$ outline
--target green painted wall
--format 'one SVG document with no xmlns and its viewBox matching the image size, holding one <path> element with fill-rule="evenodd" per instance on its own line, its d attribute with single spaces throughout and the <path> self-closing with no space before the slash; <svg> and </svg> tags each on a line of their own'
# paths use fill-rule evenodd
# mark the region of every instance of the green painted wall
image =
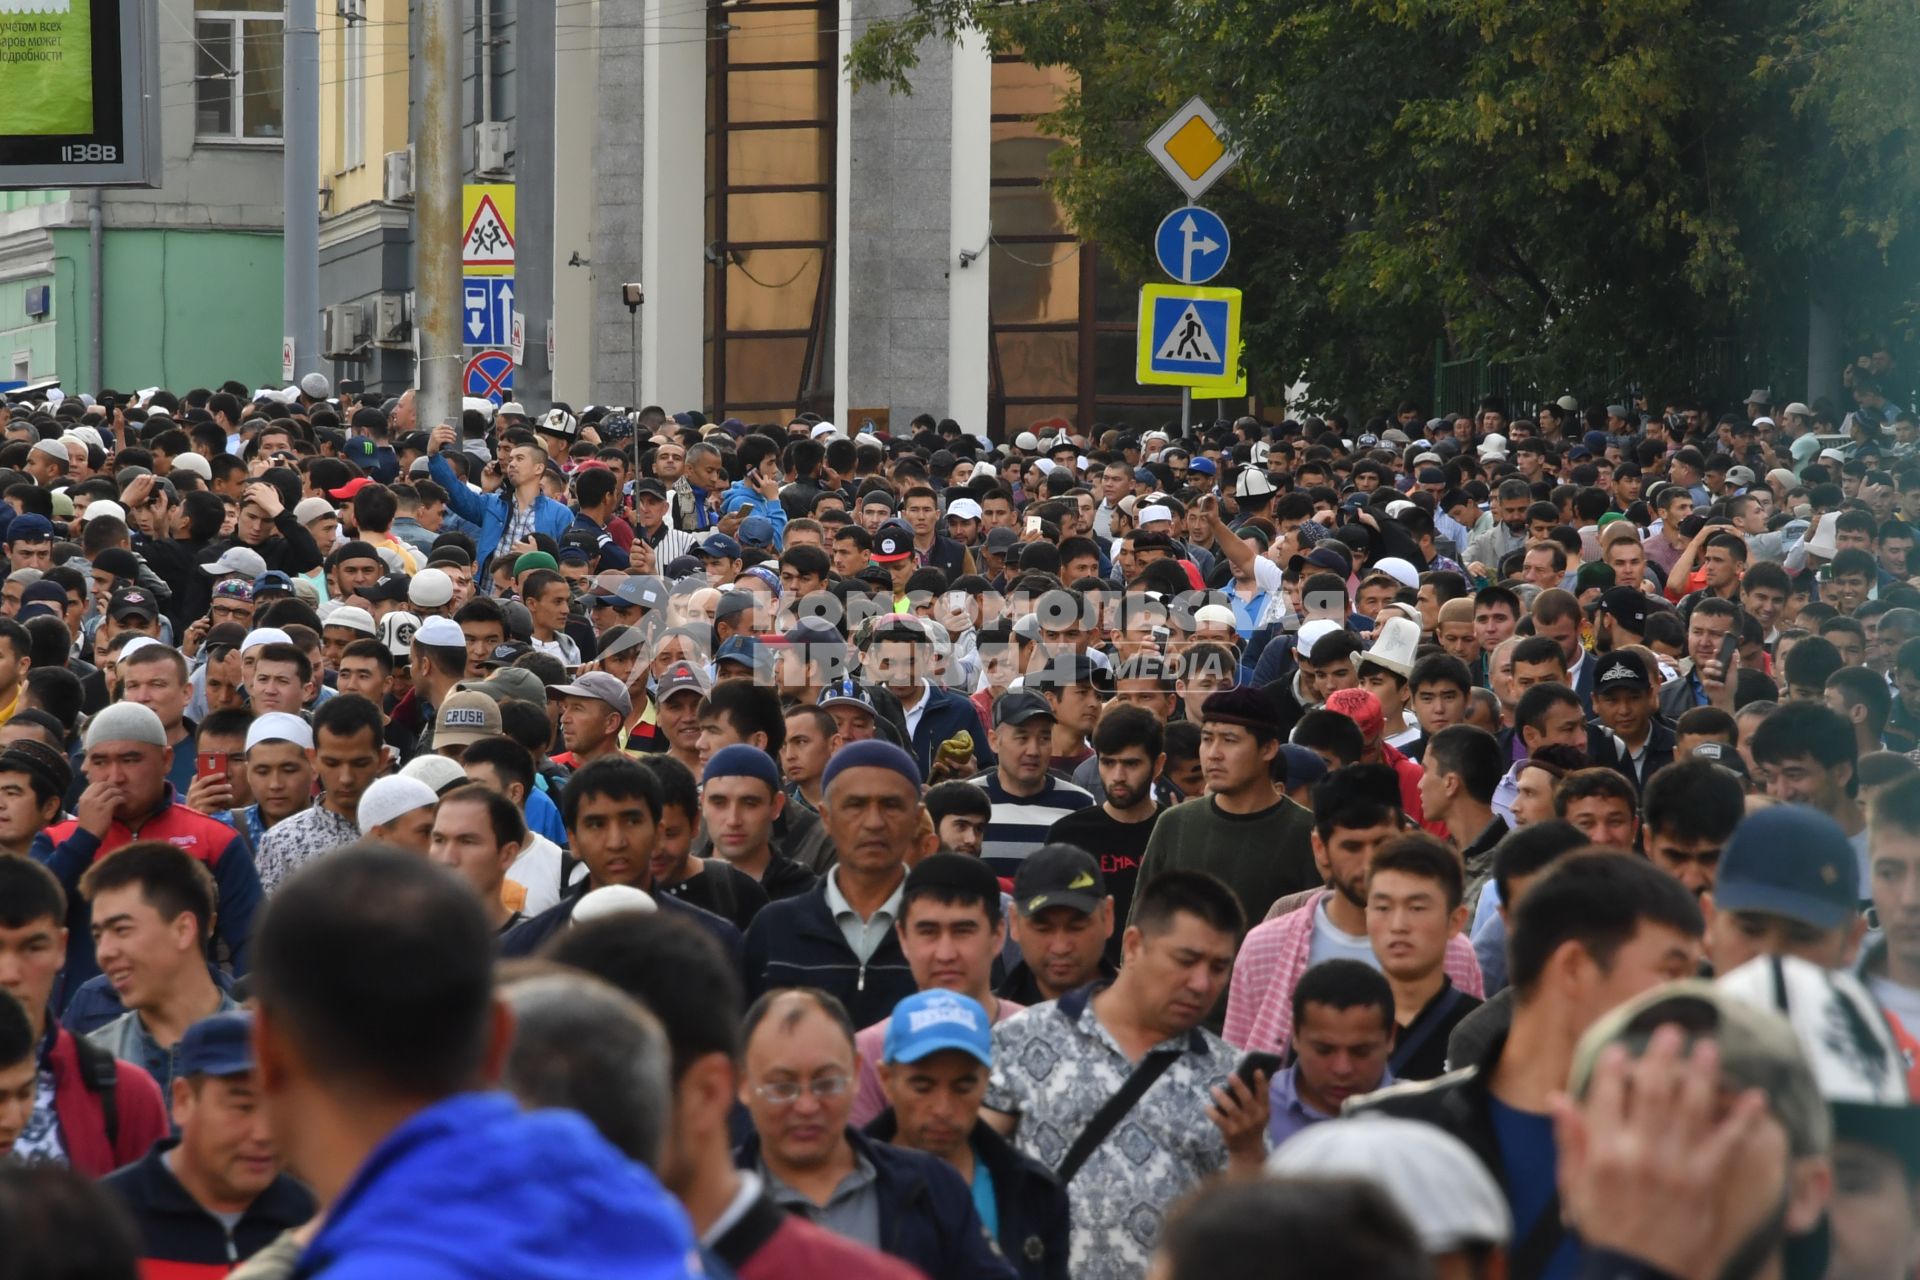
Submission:
<svg viewBox="0 0 1920 1280">
<path fill-rule="evenodd" d="M 31 319 L 26 315 L 25 296 L 30 287 L 55 283 L 55 277 L 41 277 L 0 283 L 0 381 L 35 380 L 54 375 L 57 370 L 57 331 L 58 297 L 53 298 L 53 311 L 41 319 Z M 24 378 L 16 374 L 17 358 L 27 356 L 29 367 Z"/>
<path fill-rule="evenodd" d="M 211 386 L 232 377 L 253 386 L 278 384 L 281 333 L 282 253 L 279 235 L 213 230 L 107 230 L 104 239 L 104 377 L 96 377 L 87 366 L 90 275 L 87 230 L 55 229 L 55 353 L 58 372 L 70 389 Z M 6 290 L 0 287 L 0 334 L 9 318 Z M 9 352 L 0 342 L 0 371 Z"/>
</svg>

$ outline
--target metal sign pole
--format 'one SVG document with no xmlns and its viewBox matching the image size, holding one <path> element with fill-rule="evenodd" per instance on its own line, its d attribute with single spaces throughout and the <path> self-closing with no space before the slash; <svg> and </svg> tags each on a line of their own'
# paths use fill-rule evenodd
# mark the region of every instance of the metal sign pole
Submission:
<svg viewBox="0 0 1920 1280">
<path fill-rule="evenodd" d="M 1181 387 L 1181 428 L 1182 436 L 1186 435 L 1191 425 L 1192 415 L 1192 396 L 1190 387 L 1185 386 Z"/>
</svg>

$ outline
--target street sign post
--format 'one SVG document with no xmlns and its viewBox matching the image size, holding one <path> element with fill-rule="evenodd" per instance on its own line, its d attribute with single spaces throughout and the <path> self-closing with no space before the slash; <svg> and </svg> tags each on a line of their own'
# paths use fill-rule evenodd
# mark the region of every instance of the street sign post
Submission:
<svg viewBox="0 0 1920 1280">
<path fill-rule="evenodd" d="M 464 276 L 512 276 L 515 264 L 515 188 L 510 184 L 465 184 L 462 189 L 462 271 Z"/>
<path fill-rule="evenodd" d="M 463 282 L 462 342 L 469 346 L 504 347 L 510 343 L 514 306 L 514 279 L 510 276 L 469 276 Z"/>
<path fill-rule="evenodd" d="M 1198 200 L 1207 189 L 1237 163 L 1239 153 L 1227 143 L 1218 118 L 1203 100 L 1196 95 L 1173 114 L 1147 141 L 1146 148 L 1190 200 Z"/>
<path fill-rule="evenodd" d="M 1231 251 L 1231 239 L 1223 220 L 1211 211 L 1197 206 L 1186 206 L 1170 212 L 1159 226 L 1155 238 L 1155 253 L 1162 270 L 1182 284 L 1193 285 L 1203 284 L 1217 276 L 1226 264 Z"/>
<path fill-rule="evenodd" d="M 463 380 L 464 395 L 491 400 L 496 406 L 504 402 L 513 388 L 514 363 L 507 351 L 490 349 L 478 352 L 466 363 Z"/>
<path fill-rule="evenodd" d="M 1136 379 L 1140 384 L 1193 387 L 1229 382 L 1238 372 L 1232 365 L 1240 347 L 1241 294 L 1239 290 L 1177 285 L 1147 285 L 1142 288 L 1140 299 Z"/>
</svg>

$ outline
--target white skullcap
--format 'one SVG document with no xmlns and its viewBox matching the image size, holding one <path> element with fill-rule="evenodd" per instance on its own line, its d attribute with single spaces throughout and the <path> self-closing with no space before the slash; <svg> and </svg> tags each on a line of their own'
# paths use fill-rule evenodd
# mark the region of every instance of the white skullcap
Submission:
<svg viewBox="0 0 1920 1280">
<path fill-rule="evenodd" d="M 1374 562 L 1369 568 L 1384 573 L 1391 577 L 1403 587 L 1418 588 L 1418 570 L 1407 560 L 1397 557 L 1388 557 Z"/>
<path fill-rule="evenodd" d="M 370 612 L 357 606 L 340 605 L 328 613 L 323 619 L 323 627 L 336 627 L 357 631 L 369 637 L 377 636 L 378 628 Z"/>
<path fill-rule="evenodd" d="M 211 482 L 211 470 L 209 462 L 197 453 L 188 452 L 173 457 L 170 466 L 170 472 L 192 473 L 204 482 Z"/>
<path fill-rule="evenodd" d="M 652 897 L 643 891 L 626 885 L 610 884 L 590 891 L 579 899 L 571 916 L 571 922 L 576 925 L 624 914 L 650 914 L 658 909 Z"/>
<path fill-rule="evenodd" d="M 110 742 L 136 742 L 165 748 L 169 745 L 165 728 L 157 714 L 144 704 L 123 701 L 111 704 L 93 717 L 86 730 L 83 747 L 87 750 Z"/>
<path fill-rule="evenodd" d="M 1475 1245 L 1506 1245 L 1512 1237 L 1512 1217 L 1504 1194 L 1483 1163 L 1460 1139 L 1432 1124 L 1378 1114 L 1314 1124 L 1293 1136 L 1269 1156 L 1266 1167 L 1268 1174 L 1300 1177 L 1351 1176 L 1373 1182 L 1393 1201 L 1415 1228 L 1428 1255 L 1447 1254 Z"/>
<path fill-rule="evenodd" d="M 292 638 L 287 632 L 279 628 L 268 627 L 251 630 L 243 639 L 240 650 L 243 656 L 254 649 L 269 644 L 292 644 Z"/>
<path fill-rule="evenodd" d="M 461 765 L 447 757 L 435 754 L 417 756 L 400 770 L 400 776 L 418 780 L 426 784 L 437 794 L 444 792 L 451 786 L 468 782 L 468 777 Z"/>
<path fill-rule="evenodd" d="M 400 775 L 379 778 L 369 786 L 361 798 L 358 810 L 358 826 L 363 836 L 411 811 L 436 805 L 438 797 L 433 788 L 421 780 Z"/>
<path fill-rule="evenodd" d="M 1311 659 L 1315 645 L 1325 636 L 1342 629 L 1340 623 L 1326 619 L 1316 619 L 1305 623 L 1300 627 L 1296 644 L 1296 655 Z"/>
<path fill-rule="evenodd" d="M 161 645 L 161 641 L 152 637 L 140 636 L 126 642 L 118 654 L 117 661 L 124 661 L 142 648 L 147 647 Z"/>
<path fill-rule="evenodd" d="M 459 648 L 465 646 L 465 636 L 458 625 L 449 619 L 437 616 L 424 619 L 414 634 L 414 642 L 432 647 Z"/>
<path fill-rule="evenodd" d="M 1171 509 L 1164 505 L 1156 503 L 1138 511 L 1136 517 L 1136 522 L 1141 525 L 1161 521 L 1171 521 L 1173 517 Z"/>
<path fill-rule="evenodd" d="M 303 717 L 291 713 L 267 712 L 259 715 L 250 725 L 245 741 L 246 750 L 251 751 L 255 746 L 268 742 L 289 742 L 306 749 L 314 748 L 314 739 L 311 727 Z"/>
<path fill-rule="evenodd" d="M 125 522 L 127 518 L 126 509 L 118 502 L 104 498 L 97 498 L 89 503 L 82 519 L 83 523 L 90 523 L 97 518 L 111 516 Z"/>
</svg>

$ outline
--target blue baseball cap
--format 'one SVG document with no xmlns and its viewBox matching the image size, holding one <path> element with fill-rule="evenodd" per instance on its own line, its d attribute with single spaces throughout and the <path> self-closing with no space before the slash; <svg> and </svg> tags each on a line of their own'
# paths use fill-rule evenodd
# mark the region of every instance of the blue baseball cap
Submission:
<svg viewBox="0 0 1920 1280">
<path fill-rule="evenodd" d="M 255 1066 L 251 1042 L 252 1014 L 245 1011 L 231 1011 L 214 1015 L 192 1024 L 182 1036 L 177 1051 L 176 1074 L 182 1076 L 202 1075 L 231 1076 L 251 1073 Z"/>
<path fill-rule="evenodd" d="M 1859 911 L 1861 899 L 1859 859 L 1848 837 L 1835 821 L 1818 811 L 1803 805 L 1788 804 L 1769 807 L 1748 815 L 1724 845 L 1717 869 L 1713 894 L 1715 909 L 1758 912 L 1784 917 L 1825 931 L 1843 926 Z"/>
<path fill-rule="evenodd" d="M 294 591 L 293 579 L 283 571 L 269 571 L 255 579 L 252 589 L 256 596 L 262 592 L 276 590 L 289 593 Z"/>
<path fill-rule="evenodd" d="M 1210 459 L 1203 457 L 1196 457 L 1189 462 L 1189 471 L 1210 475 L 1216 474 L 1217 470 L 1215 463 Z"/>
<path fill-rule="evenodd" d="M 754 516 L 743 520 L 738 530 L 739 540 L 745 545 L 760 548 L 770 548 L 776 543 L 776 532 L 771 521 L 763 517 Z"/>
<path fill-rule="evenodd" d="M 6 540 L 10 543 L 24 541 L 47 541 L 52 539 L 54 531 L 53 526 L 47 518 L 33 513 L 16 516 L 7 527 Z"/>
<path fill-rule="evenodd" d="M 918 992 L 897 1003 L 889 1019 L 883 1043 L 882 1061 L 886 1063 L 915 1063 L 937 1052 L 955 1050 L 969 1054 L 985 1066 L 992 1066 L 992 1042 L 989 1018 L 980 1003 L 966 995 L 941 989 Z"/>
<path fill-rule="evenodd" d="M 703 559 L 729 558 L 736 559 L 740 558 L 742 553 L 740 544 L 732 537 L 722 533 L 713 533 L 696 546 L 693 554 Z"/>
<path fill-rule="evenodd" d="M 713 662 L 716 669 L 720 664 L 729 662 L 741 664 L 753 669 L 756 663 L 758 646 L 756 637 L 747 635 L 733 635 L 721 644 L 714 654 Z"/>
</svg>

